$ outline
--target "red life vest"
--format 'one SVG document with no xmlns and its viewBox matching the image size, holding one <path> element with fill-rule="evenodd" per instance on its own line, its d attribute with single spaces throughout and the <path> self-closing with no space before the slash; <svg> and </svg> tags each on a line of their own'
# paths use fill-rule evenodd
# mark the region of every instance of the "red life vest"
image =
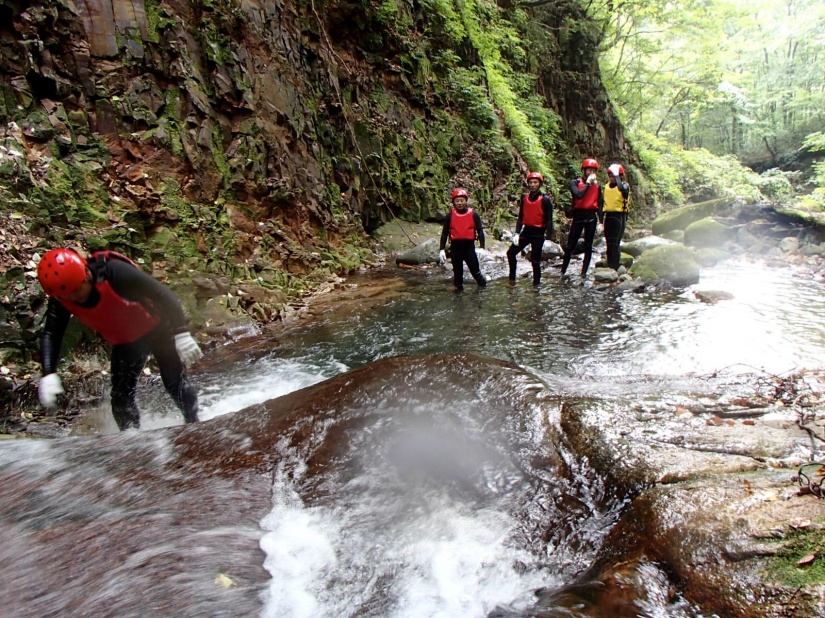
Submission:
<svg viewBox="0 0 825 618">
<path fill-rule="evenodd" d="M 100 295 L 99 301 L 94 307 L 88 308 L 64 299 L 58 299 L 79 321 L 96 331 L 112 345 L 131 343 L 153 330 L 160 322 L 160 317 L 151 313 L 140 303 L 124 299 L 114 291 L 108 281 L 104 280 L 93 284 Z M 100 251 L 93 253 L 89 261 L 91 264 L 99 259 L 119 259 L 138 267 L 128 258 L 118 253 L 110 251 Z"/>
<path fill-rule="evenodd" d="M 573 208 L 583 210 L 598 210 L 598 206 L 599 186 L 595 183 L 588 186 L 583 198 L 573 198 Z M 587 185 L 581 177 L 578 181 L 578 189 L 580 190 Z"/>
<path fill-rule="evenodd" d="M 542 206 L 544 194 L 540 192 L 535 200 L 530 199 L 529 194 L 524 194 L 523 199 L 522 224 L 525 226 L 544 228 L 544 214 Z"/>
<path fill-rule="evenodd" d="M 454 207 L 451 214 L 450 227 L 450 240 L 474 240 L 476 236 L 474 217 L 474 212 L 472 208 L 468 208 L 465 213 L 459 213 Z"/>
</svg>

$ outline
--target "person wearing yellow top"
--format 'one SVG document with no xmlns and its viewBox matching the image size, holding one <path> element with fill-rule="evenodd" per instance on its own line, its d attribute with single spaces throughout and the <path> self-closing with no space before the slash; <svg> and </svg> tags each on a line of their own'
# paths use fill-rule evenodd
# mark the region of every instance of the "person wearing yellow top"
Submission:
<svg viewBox="0 0 825 618">
<path fill-rule="evenodd" d="M 604 234 L 607 247 L 607 263 L 610 268 L 618 270 L 620 266 L 620 246 L 625 230 L 629 201 L 629 186 L 624 180 L 624 169 L 620 164 L 614 163 L 608 167 L 609 184 L 603 191 Z"/>
</svg>

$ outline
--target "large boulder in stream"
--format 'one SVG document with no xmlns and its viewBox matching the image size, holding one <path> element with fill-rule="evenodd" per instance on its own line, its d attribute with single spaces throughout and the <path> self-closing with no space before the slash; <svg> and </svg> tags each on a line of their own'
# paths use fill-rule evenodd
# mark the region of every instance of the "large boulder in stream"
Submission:
<svg viewBox="0 0 825 618">
<path fill-rule="evenodd" d="M 651 227 L 653 235 L 660 236 L 674 230 L 684 230 L 692 223 L 699 220 L 729 211 L 733 207 L 742 203 L 742 199 L 720 198 L 699 203 L 691 204 L 674 209 L 661 214 L 653 222 Z"/>
<path fill-rule="evenodd" d="M 724 377 L 716 374 L 704 380 L 702 389 L 725 393 L 713 399 L 697 392 L 694 396 L 656 407 L 618 405 L 614 402 L 572 402 L 561 411 L 561 422 L 577 453 L 587 452 L 595 468 L 620 490 L 632 486 L 641 488 L 611 531 L 599 555 L 578 586 L 568 586 L 565 594 L 589 616 L 633 616 L 632 611 L 597 613 L 599 607 L 627 607 L 627 595 L 639 589 L 639 580 L 648 580 L 648 589 L 671 597 L 674 581 L 686 600 L 703 610 L 699 614 L 746 618 L 821 616 L 825 587 L 820 560 L 825 531 L 822 525 L 822 467 L 812 435 L 823 435 L 823 422 L 814 411 L 824 411 L 825 374 L 821 370 L 770 383 L 759 376 Z M 790 403 L 801 391 L 812 409 L 801 422 Z M 662 572 L 670 574 L 670 582 L 662 577 Z"/>
<path fill-rule="evenodd" d="M 396 265 L 420 265 L 430 263 L 437 263 L 439 260 L 439 239 L 431 238 L 396 257 Z"/>
<path fill-rule="evenodd" d="M 387 358 L 289 394 L 210 421 L 168 429 L 46 441 L 17 441 L 0 449 L 0 563 L 4 614 L 21 618 L 49 616 L 240 616 L 349 615 L 353 606 L 379 616 L 405 598 L 409 583 L 429 585 L 439 569 L 480 584 L 471 589 L 484 600 L 464 598 L 451 615 L 476 615 L 522 617 L 574 615 L 584 618 L 634 618 L 640 615 L 671 615 L 667 608 L 696 608 L 697 614 L 741 617 L 812 616 L 816 613 L 780 613 L 783 603 L 814 611 L 822 592 L 817 587 L 765 582 L 765 556 L 790 544 L 769 546 L 764 540 L 779 533 L 792 537 L 793 517 L 815 518 L 821 507 L 815 497 L 795 494 L 782 463 L 810 455 L 810 436 L 789 422 L 794 413 L 715 403 L 706 409 L 671 405 L 652 411 L 633 395 L 624 404 L 609 400 L 609 387 L 584 397 L 557 393 L 528 371 L 507 362 L 464 354 Z M 441 547 L 429 564 L 415 562 L 435 546 Z M 615 393 L 627 393 L 629 384 L 615 377 Z M 473 547 L 462 553 L 464 539 Z"/>
<path fill-rule="evenodd" d="M 514 540 L 527 552 L 564 521 L 587 521 L 597 508 L 584 501 L 557 504 L 557 496 L 576 494 L 576 483 L 558 449 L 562 439 L 549 421 L 557 409 L 536 377 L 509 363 L 466 355 L 384 359 L 287 395 L 214 420 L 169 429 L 46 441 L 16 441 L 0 448 L 0 577 L 3 582 L 3 614 L 20 618 L 51 616 L 259 616 L 266 598 L 331 594 L 338 599 L 345 589 L 343 578 L 364 573 L 366 579 L 349 582 L 363 606 L 386 607 L 394 603 L 392 582 L 398 577 L 399 557 L 412 539 L 436 543 L 443 532 L 433 528 L 432 509 L 455 503 L 456 526 L 478 508 L 499 520 L 512 511 L 514 525 L 539 526 L 535 538 L 513 530 Z M 326 508 L 339 531 L 330 542 L 346 543 L 334 549 L 342 568 L 325 581 L 321 568 L 306 574 L 319 588 L 311 593 L 277 588 L 304 566 L 283 547 L 299 535 L 303 521 L 271 513 L 277 509 L 306 507 L 305 519 Z M 286 604 L 269 608 L 267 616 L 307 615 Z M 515 580 L 518 567 L 503 559 L 503 565 Z M 568 564 L 555 570 L 560 577 L 573 577 Z M 371 576 L 383 582 L 369 592 Z"/>
<path fill-rule="evenodd" d="M 677 242 L 656 236 L 648 236 L 629 242 L 625 242 L 621 244 L 621 252 L 631 256 L 635 258 L 641 255 L 646 251 L 661 246 L 673 246 L 678 244 Z"/>
<path fill-rule="evenodd" d="M 661 246 L 645 252 L 633 263 L 632 272 L 635 277 L 648 281 L 666 281 L 675 286 L 687 286 L 698 282 L 700 275 L 699 267 L 692 250 L 681 245 L 673 244 L 674 245 Z"/>
<path fill-rule="evenodd" d="M 688 246 L 699 248 L 720 248 L 736 233 L 729 226 L 714 218 L 708 217 L 691 223 L 684 231 L 684 244 Z"/>
</svg>

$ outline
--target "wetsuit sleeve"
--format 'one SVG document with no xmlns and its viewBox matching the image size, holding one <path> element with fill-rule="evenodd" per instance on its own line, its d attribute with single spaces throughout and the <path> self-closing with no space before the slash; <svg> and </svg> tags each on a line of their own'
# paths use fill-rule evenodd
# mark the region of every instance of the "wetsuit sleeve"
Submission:
<svg viewBox="0 0 825 618">
<path fill-rule="evenodd" d="M 588 186 L 585 184 L 584 188 L 578 189 L 579 178 L 570 180 L 569 184 L 569 188 L 574 199 L 582 199 L 586 193 Z"/>
<path fill-rule="evenodd" d="M 40 355 L 43 375 L 55 373 L 59 358 L 59 354 L 62 342 L 71 314 L 59 301 L 50 297 L 46 309 L 44 330 L 41 336 L 41 344 Z"/>
<path fill-rule="evenodd" d="M 630 189 L 629 184 L 628 184 L 624 182 L 619 182 L 618 185 L 621 194 L 625 200 L 628 198 Z"/>
<path fill-rule="evenodd" d="M 474 211 L 473 215 L 475 227 L 476 230 L 480 248 L 483 249 L 485 248 L 485 237 L 482 222 L 478 212 Z"/>
<path fill-rule="evenodd" d="M 523 217 L 524 201 L 525 199 L 523 194 L 520 199 L 518 215 L 515 230 L 515 234 L 520 234 L 523 224 Z"/>
<path fill-rule="evenodd" d="M 115 292 L 123 298 L 127 300 L 140 303 L 151 313 L 160 317 L 162 321 L 170 325 L 174 333 L 184 332 L 188 330 L 186 319 L 181 306 L 175 295 L 165 286 L 149 275 L 128 263 L 115 259 L 108 259 L 105 266 L 105 277 Z"/>
<path fill-rule="evenodd" d="M 553 231 L 553 202 L 551 196 L 545 195 L 542 201 L 543 216 L 544 220 L 545 238 L 549 240 L 551 238 Z"/>
<path fill-rule="evenodd" d="M 604 220 L 604 214 L 603 210 L 604 206 L 604 192 L 603 187 L 599 184 L 598 199 L 597 203 L 598 205 L 598 219 L 601 224 Z"/>
<path fill-rule="evenodd" d="M 450 224 L 451 220 L 451 211 L 445 218 L 444 222 L 441 236 L 440 241 L 439 250 L 445 250 L 447 241 L 449 237 Z"/>
</svg>

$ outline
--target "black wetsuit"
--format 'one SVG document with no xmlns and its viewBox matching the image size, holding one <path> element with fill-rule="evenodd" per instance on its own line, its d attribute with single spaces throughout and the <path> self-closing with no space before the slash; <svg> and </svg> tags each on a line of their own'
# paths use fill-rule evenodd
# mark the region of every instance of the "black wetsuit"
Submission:
<svg viewBox="0 0 825 618">
<path fill-rule="evenodd" d="M 475 240 L 465 239 L 450 239 L 450 246 L 451 261 L 453 268 L 455 289 L 463 290 L 463 266 L 465 261 L 469 270 L 479 287 L 484 287 L 488 284 L 485 278 L 481 273 L 479 262 L 475 250 Z M 473 210 L 473 218 L 476 234 L 480 248 L 485 249 L 485 238 L 481 219 L 477 212 Z M 452 209 L 445 218 L 440 243 L 440 250 L 445 250 L 447 241 L 450 236 L 450 229 Z"/>
<path fill-rule="evenodd" d="M 618 270 L 620 266 L 620 246 L 625 231 L 627 216 L 627 212 L 609 211 L 604 211 L 604 232 L 606 244 L 607 260 L 608 266 L 614 270 Z M 621 181 L 616 184 L 624 200 L 628 199 L 630 189 L 628 184 Z"/>
<path fill-rule="evenodd" d="M 565 274 L 571 258 L 579 239 L 584 231 L 584 255 L 581 274 L 585 277 L 592 257 L 593 243 L 598 222 L 602 222 L 603 195 L 600 186 L 598 198 L 598 210 L 572 208 L 572 220 L 567 242 L 565 247 L 561 274 Z M 587 185 L 580 190 L 578 186 L 580 179 L 574 179 L 568 184 L 574 200 L 583 198 L 587 189 Z"/>
<path fill-rule="evenodd" d="M 198 401 L 197 392 L 188 380 L 174 342 L 174 335 L 187 331 L 186 322 L 180 303 L 171 291 L 152 277 L 130 264 L 118 259 L 90 261 L 88 265 L 95 282 L 107 280 L 113 291 L 124 299 L 141 303 L 152 314 L 161 316 L 161 321 L 153 330 L 133 342 L 112 346 L 111 367 L 112 380 L 111 401 L 113 415 L 120 429 L 140 426 L 140 414 L 135 399 L 138 379 L 150 354 L 154 355 L 159 367 L 163 384 L 182 413 L 187 423 L 198 421 Z M 50 297 L 47 308 L 45 325 L 41 340 L 41 361 L 44 375 L 55 373 L 61 344 L 71 313 L 56 298 Z M 83 307 L 93 307 L 100 301 L 100 294 L 95 287 Z"/>
<path fill-rule="evenodd" d="M 524 206 L 524 196 L 522 196 L 515 231 L 519 236 L 519 241 L 517 245 L 511 245 L 507 252 L 507 256 L 509 267 L 509 281 L 516 281 L 516 260 L 519 253 L 529 244 L 531 248 L 531 262 L 533 273 L 533 285 L 539 285 L 541 278 L 541 255 L 545 239 L 550 239 L 553 231 L 553 224 L 552 213 L 553 205 L 551 197 L 543 194 L 539 192 L 529 194 L 530 200 L 535 200 L 539 194 L 543 195 L 541 204 L 543 219 L 543 227 L 527 226 L 522 227 Z"/>
</svg>

